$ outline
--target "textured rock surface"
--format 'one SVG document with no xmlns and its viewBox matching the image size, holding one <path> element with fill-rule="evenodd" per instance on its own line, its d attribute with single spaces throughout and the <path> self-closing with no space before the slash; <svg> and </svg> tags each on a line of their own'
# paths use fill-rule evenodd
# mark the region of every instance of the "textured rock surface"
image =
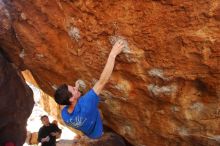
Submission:
<svg viewBox="0 0 220 146">
<path fill-rule="evenodd" d="M 102 138 L 94 140 L 90 139 L 86 137 L 82 137 L 80 140 L 73 142 L 75 143 L 71 146 L 126 146 L 122 138 L 119 136 L 113 133 L 105 133 L 102 137 Z"/>
<path fill-rule="evenodd" d="M 86 82 L 88 89 L 98 79 L 112 45 L 116 39 L 123 39 L 127 44 L 123 54 L 118 57 L 112 78 L 102 94 L 101 108 L 104 116 L 104 123 L 124 137 L 131 143 L 138 146 L 144 145 L 151 146 L 173 146 L 218 145 L 220 133 L 219 119 L 220 115 L 220 82 L 220 58 L 220 34 L 220 0 L 202 0 L 186 1 L 164 0 L 142 0 L 138 1 L 130 0 L 105 1 L 79 0 L 56 0 L 52 2 L 47 0 L 18 0 L 14 1 L 4 0 L 7 8 L 1 15 L 1 24 L 0 44 L 11 60 L 21 69 L 29 69 L 41 88 L 52 96 L 56 86 L 64 82 L 72 84 L 79 78 Z"/>
<path fill-rule="evenodd" d="M 26 121 L 30 114 L 32 110 L 33 104 L 33 95 L 32 91 L 26 84 L 24 80 L 13 65 L 8 62 L 2 55 L 2 53 L 0 53 L 0 101 L 1 99 L 0 106 L 0 145 L 2 146 L 4 142 L 9 141 L 15 142 L 17 146 L 19 146 L 23 145 L 26 135 L 25 136 L 26 130 Z"/>
</svg>

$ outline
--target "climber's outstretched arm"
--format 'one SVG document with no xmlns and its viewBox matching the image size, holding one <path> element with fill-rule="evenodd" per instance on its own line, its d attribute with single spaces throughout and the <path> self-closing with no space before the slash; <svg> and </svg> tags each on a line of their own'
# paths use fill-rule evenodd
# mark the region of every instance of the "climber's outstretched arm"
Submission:
<svg viewBox="0 0 220 146">
<path fill-rule="evenodd" d="M 106 64 L 104 68 L 102 73 L 101 74 L 100 78 L 94 86 L 93 89 L 98 96 L 110 78 L 111 75 L 115 64 L 115 60 L 118 54 L 120 54 L 123 48 L 125 47 L 123 42 L 124 41 L 120 40 L 116 42 L 113 47 L 110 53 Z"/>
</svg>

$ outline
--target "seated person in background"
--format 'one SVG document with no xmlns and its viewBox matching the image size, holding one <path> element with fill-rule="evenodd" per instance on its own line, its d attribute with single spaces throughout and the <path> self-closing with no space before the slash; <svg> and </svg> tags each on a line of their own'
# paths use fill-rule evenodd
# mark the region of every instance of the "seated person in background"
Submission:
<svg viewBox="0 0 220 146">
<path fill-rule="evenodd" d="M 41 117 L 41 122 L 42 120 L 43 126 L 39 129 L 38 136 L 38 142 L 41 142 L 42 146 L 56 146 L 56 137 L 57 139 L 60 135 L 62 131 L 58 127 L 56 124 L 53 124 L 49 122 L 48 116 L 45 115 Z"/>
</svg>

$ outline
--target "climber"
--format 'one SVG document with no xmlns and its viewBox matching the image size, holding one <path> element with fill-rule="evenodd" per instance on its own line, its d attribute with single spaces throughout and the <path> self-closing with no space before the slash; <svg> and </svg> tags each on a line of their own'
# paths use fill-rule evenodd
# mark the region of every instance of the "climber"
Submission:
<svg viewBox="0 0 220 146">
<path fill-rule="evenodd" d="M 109 55 L 107 62 L 101 75 L 99 79 L 95 84 L 93 88 L 91 89 L 85 94 L 81 96 L 81 92 L 79 90 L 79 86 L 80 86 L 78 82 L 76 82 L 75 87 L 65 84 L 59 86 L 55 92 L 55 100 L 58 104 L 62 105 L 66 105 L 62 110 L 62 112 L 61 112 L 63 120 L 67 125 L 79 130 L 89 137 L 89 138 L 96 139 L 101 137 L 103 133 L 103 127 L 102 122 L 99 111 L 98 110 L 99 94 L 100 94 L 105 85 L 108 81 L 112 73 L 114 67 L 116 56 L 122 52 L 122 50 L 125 46 L 123 40 L 118 40 L 114 45 Z"/>
<path fill-rule="evenodd" d="M 57 125 L 49 122 L 48 116 L 45 115 L 41 117 L 41 122 L 42 120 L 43 126 L 39 129 L 38 136 L 38 142 L 41 142 L 42 144 L 42 146 L 56 146 L 56 138 L 60 137 L 61 131 L 62 133 L 61 129 L 59 129 Z"/>
</svg>

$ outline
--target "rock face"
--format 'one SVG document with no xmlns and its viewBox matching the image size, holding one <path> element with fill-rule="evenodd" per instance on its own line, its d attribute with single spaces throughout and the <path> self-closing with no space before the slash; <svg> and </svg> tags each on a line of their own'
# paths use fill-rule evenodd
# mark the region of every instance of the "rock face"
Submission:
<svg viewBox="0 0 220 146">
<path fill-rule="evenodd" d="M 86 84 L 88 89 L 92 87 L 95 81 L 99 78 L 113 43 L 119 39 L 123 39 L 127 45 L 123 53 L 117 59 L 115 69 L 110 81 L 101 95 L 102 100 L 101 105 L 105 124 L 124 137 L 132 144 L 138 146 L 173 146 L 218 145 L 220 133 L 219 119 L 220 115 L 220 66 L 220 34 L 220 0 L 212 0 L 177 1 L 171 0 L 127 0 L 107 1 L 85 0 L 56 0 L 52 1 L 44 0 L 15 0 L 4 0 L 5 4 L 1 3 L 2 10 L 0 24 L 0 45 L 19 69 L 29 69 L 39 85 L 46 93 L 53 95 L 54 89 L 60 84 L 64 82 L 71 84 L 78 79 L 82 79 Z"/>
<path fill-rule="evenodd" d="M 11 64 L 3 57 L 2 53 L 0 53 L 0 101 L 1 99 L 0 106 L 0 145 L 8 141 L 14 142 L 17 146 L 19 146 L 23 145 L 26 135 L 26 122 L 28 117 L 29 117 L 33 107 L 33 94 L 31 89 L 26 84 L 24 80 L 15 67 Z"/>
<path fill-rule="evenodd" d="M 102 138 L 94 140 L 90 139 L 86 137 L 84 137 L 79 140 L 74 142 L 72 146 L 126 146 L 123 139 L 119 136 L 113 133 L 105 133 L 102 137 Z"/>
</svg>

